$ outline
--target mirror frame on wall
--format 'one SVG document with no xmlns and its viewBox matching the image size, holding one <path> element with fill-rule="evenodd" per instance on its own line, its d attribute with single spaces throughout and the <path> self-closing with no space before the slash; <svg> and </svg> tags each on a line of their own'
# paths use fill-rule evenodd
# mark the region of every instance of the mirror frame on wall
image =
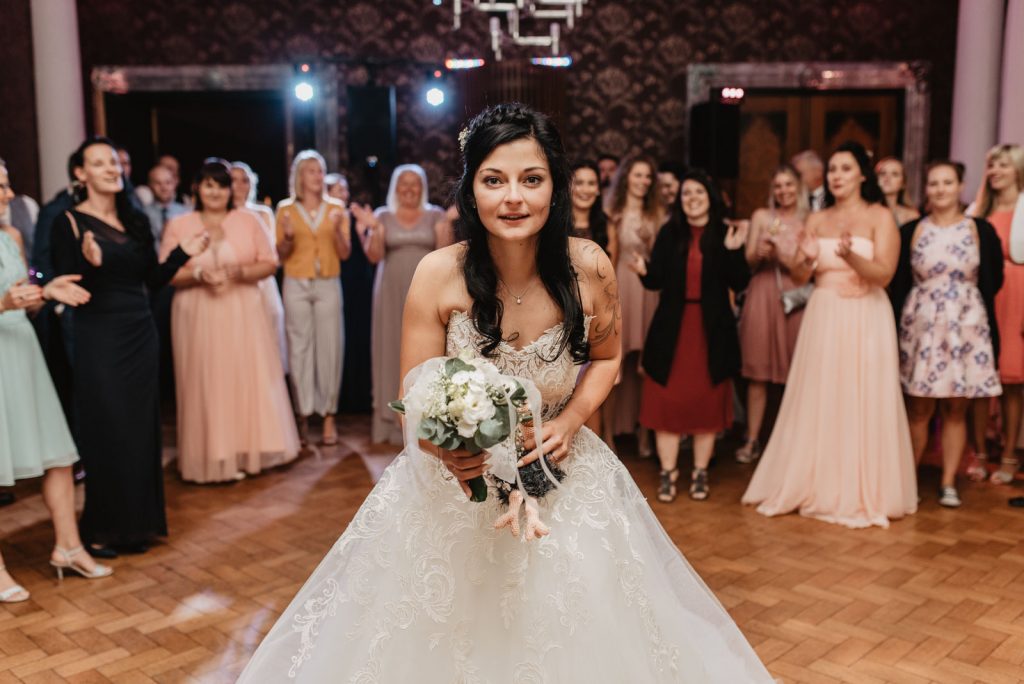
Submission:
<svg viewBox="0 0 1024 684">
<path fill-rule="evenodd" d="M 689 114 L 694 106 L 709 101 L 713 90 L 725 87 L 738 87 L 746 90 L 767 89 L 783 89 L 817 91 L 904 90 L 903 150 L 901 156 L 906 172 L 907 189 L 912 197 L 921 197 L 923 174 L 927 162 L 930 106 L 930 63 L 923 61 L 908 62 L 871 62 L 857 63 L 835 62 L 715 63 L 689 65 L 687 72 L 686 117 L 684 129 L 689 150 Z"/>
<path fill-rule="evenodd" d="M 107 125 L 104 97 L 107 93 L 120 94 L 135 92 L 219 92 L 242 91 L 281 91 L 285 105 L 286 159 L 282 161 L 287 169 L 296 153 L 293 126 L 295 72 L 292 64 L 268 65 L 194 65 L 172 66 L 98 66 L 92 69 L 91 76 L 96 133 L 106 135 Z M 318 64 L 315 75 L 318 90 L 314 104 L 315 148 L 322 153 L 330 169 L 339 168 L 337 71 L 334 65 Z"/>
</svg>

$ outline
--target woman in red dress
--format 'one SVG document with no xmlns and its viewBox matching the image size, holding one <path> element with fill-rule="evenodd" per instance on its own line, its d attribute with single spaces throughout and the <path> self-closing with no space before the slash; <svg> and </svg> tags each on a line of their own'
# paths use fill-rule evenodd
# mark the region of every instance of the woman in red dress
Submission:
<svg viewBox="0 0 1024 684">
<path fill-rule="evenodd" d="M 740 346 L 729 291 L 742 291 L 751 279 L 743 248 L 747 232 L 745 225 L 726 229 L 722 199 L 708 177 L 703 171 L 691 171 L 684 176 L 678 201 L 673 204 L 673 217 L 658 235 L 649 260 L 636 253 L 628 261 L 647 289 L 662 291 L 643 349 L 644 380 L 640 416 L 641 424 L 655 431 L 662 476 L 657 499 L 666 503 L 675 500 L 678 475 L 677 456 L 681 435 L 693 435 L 694 463 L 689 491 L 692 499 L 703 500 L 709 495 L 707 467 L 712 455 L 716 434 L 732 425 L 732 379 L 740 370 Z"/>
</svg>

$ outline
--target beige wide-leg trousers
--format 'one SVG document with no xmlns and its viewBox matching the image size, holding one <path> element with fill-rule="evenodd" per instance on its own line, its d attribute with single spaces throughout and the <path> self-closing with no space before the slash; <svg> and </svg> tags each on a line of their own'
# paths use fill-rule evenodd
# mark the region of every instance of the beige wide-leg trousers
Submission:
<svg viewBox="0 0 1024 684">
<path fill-rule="evenodd" d="M 344 352 L 343 303 L 340 277 L 301 279 L 285 277 L 283 281 L 283 298 L 286 332 L 289 350 L 290 375 L 296 408 L 300 416 L 335 414 L 337 407 L 342 376 Z"/>
</svg>

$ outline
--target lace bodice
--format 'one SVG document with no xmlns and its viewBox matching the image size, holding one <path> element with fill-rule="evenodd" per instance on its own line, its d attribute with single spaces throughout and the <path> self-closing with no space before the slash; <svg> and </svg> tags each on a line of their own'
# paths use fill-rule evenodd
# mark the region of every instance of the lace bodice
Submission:
<svg viewBox="0 0 1024 684">
<path fill-rule="evenodd" d="M 497 355 L 492 360 L 502 373 L 531 380 L 535 383 L 541 394 L 543 406 L 542 419 L 547 420 L 558 415 L 571 398 L 580 368 L 573 362 L 568 347 L 556 358 L 552 360 L 558 348 L 562 324 L 557 324 L 544 332 L 535 340 L 519 350 L 504 341 L 497 347 Z M 446 340 L 446 355 L 452 356 L 458 354 L 461 349 L 468 348 L 480 349 L 483 344 L 483 338 L 476 329 L 470 315 L 460 311 L 453 311 L 449 319 Z M 593 316 L 585 316 L 585 325 L 589 335 L 589 326 Z"/>
</svg>

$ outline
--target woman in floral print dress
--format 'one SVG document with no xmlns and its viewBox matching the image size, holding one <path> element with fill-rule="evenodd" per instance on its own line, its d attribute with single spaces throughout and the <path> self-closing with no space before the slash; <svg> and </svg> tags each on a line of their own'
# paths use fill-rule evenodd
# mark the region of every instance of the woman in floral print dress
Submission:
<svg viewBox="0 0 1024 684">
<path fill-rule="evenodd" d="M 908 414 L 915 457 L 919 460 L 927 444 L 930 420 L 938 402 L 942 417 L 943 474 L 938 503 L 952 508 L 961 505 L 954 479 L 967 440 L 966 412 L 970 399 L 998 396 L 1003 392 L 995 365 L 998 353 L 998 334 L 993 313 L 994 298 L 1003 281 L 1003 259 L 999 239 L 991 225 L 983 220 L 966 217 L 960 209 L 959 196 L 962 189 L 962 166 L 945 160 L 929 166 L 926 189 L 932 213 L 902 227 L 901 261 L 891 287 L 899 328 L 901 382 L 908 399 Z"/>
</svg>

